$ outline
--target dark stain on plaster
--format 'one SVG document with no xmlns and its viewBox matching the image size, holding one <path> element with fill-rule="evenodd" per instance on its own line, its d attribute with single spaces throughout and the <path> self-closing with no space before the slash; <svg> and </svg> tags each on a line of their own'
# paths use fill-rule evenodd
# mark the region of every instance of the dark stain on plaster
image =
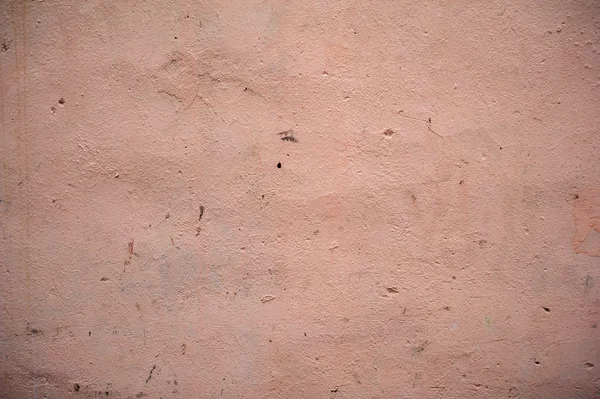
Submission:
<svg viewBox="0 0 600 399">
<path fill-rule="evenodd" d="M 151 380 L 152 376 L 153 373 L 156 368 L 156 365 L 153 365 L 152 369 L 150 371 L 148 376 L 146 380 L 146 384 Z"/>
<path fill-rule="evenodd" d="M 294 131 L 291 129 L 278 133 L 282 141 L 287 141 L 295 143 L 298 143 L 298 141 L 295 137 L 294 135 Z"/>
</svg>

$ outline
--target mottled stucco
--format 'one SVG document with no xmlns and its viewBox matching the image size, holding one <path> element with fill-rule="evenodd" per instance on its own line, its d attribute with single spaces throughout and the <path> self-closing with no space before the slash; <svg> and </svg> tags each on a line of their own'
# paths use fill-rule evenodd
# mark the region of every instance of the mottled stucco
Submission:
<svg viewBox="0 0 600 399">
<path fill-rule="evenodd" d="M 0 183 L 0 398 L 96 398 L 591 398 L 600 396 L 600 6 L 597 1 L 393 1 L 389 0 L 301 1 L 142 1 L 5 1 L 0 1 L 1 178 Z"/>
</svg>

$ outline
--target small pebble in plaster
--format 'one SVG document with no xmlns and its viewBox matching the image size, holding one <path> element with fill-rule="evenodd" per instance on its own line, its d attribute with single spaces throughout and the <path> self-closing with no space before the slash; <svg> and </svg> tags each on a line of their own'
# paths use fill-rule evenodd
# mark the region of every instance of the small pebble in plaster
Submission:
<svg viewBox="0 0 600 399">
<path fill-rule="evenodd" d="M 393 293 L 399 293 L 399 291 L 397 287 L 388 287 L 387 290 L 388 292 Z"/>
<path fill-rule="evenodd" d="M 105 282 L 110 280 L 106 277 L 102 277 L 100 280 L 101 282 Z"/>
<path fill-rule="evenodd" d="M 282 166 L 281 162 L 280 161 L 277 165 L 277 168 L 281 168 Z"/>
<path fill-rule="evenodd" d="M 262 303 L 266 303 L 271 301 L 275 299 L 275 296 L 269 295 L 265 295 L 267 296 L 264 296 L 261 300 Z"/>
</svg>

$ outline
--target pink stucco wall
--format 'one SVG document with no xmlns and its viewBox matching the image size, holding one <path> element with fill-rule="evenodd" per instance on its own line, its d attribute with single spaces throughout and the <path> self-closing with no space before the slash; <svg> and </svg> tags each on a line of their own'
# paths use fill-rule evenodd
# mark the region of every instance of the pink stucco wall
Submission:
<svg viewBox="0 0 600 399">
<path fill-rule="evenodd" d="M 600 3 L 592 0 L 480 1 L 305 0 L 42 1 L 0 0 L 1 177 L 0 182 L 0 398 L 120 398 L 600 398 Z"/>
</svg>

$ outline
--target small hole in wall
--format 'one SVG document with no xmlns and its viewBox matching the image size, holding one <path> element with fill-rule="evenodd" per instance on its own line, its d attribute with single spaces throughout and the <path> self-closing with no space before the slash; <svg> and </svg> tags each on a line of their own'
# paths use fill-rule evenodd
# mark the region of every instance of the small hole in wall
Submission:
<svg viewBox="0 0 600 399">
<path fill-rule="evenodd" d="M 543 307 L 543 310 L 546 312 L 550 312 L 550 309 L 547 307 Z"/>
<path fill-rule="evenodd" d="M 282 166 L 280 161 L 277 165 L 277 168 L 281 168 Z"/>
<path fill-rule="evenodd" d="M 537 365 L 540 365 L 540 362 L 536 360 L 534 363 Z"/>
<path fill-rule="evenodd" d="M 73 387 L 73 389 L 75 392 L 79 392 L 80 388 L 80 385 L 77 383 L 75 383 Z"/>
<path fill-rule="evenodd" d="M 64 98 L 60 98 L 58 101 L 58 103 L 62 105 L 65 104 L 65 100 Z"/>
<path fill-rule="evenodd" d="M 88 334 L 90 337 L 92 335 L 90 331 Z"/>
</svg>

